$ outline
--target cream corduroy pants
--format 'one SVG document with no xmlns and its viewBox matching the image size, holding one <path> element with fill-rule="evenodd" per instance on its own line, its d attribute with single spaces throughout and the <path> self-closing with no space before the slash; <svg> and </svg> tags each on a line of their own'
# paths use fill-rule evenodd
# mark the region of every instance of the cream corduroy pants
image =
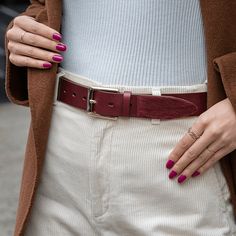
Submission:
<svg viewBox="0 0 236 236">
<path fill-rule="evenodd" d="M 233 218 L 233 213 L 228 186 L 218 163 L 201 175 L 190 179 L 181 185 L 175 180 L 168 179 L 168 171 L 165 166 L 169 153 L 196 120 L 197 116 L 168 120 L 119 117 L 116 121 L 89 116 L 86 111 L 72 107 L 55 99 L 52 119 L 44 166 L 41 179 L 25 234 L 27 236 L 155 236 L 228 236 L 235 235 L 236 228 Z M 188 86 L 177 86 L 143 87 L 111 85 L 120 91 L 129 90 L 135 93 L 151 93 L 156 96 L 165 93 L 181 93 L 206 91 L 208 86 L 204 83 Z M 73 81 L 86 85 L 104 86 L 83 76 L 75 75 L 66 71 L 61 68 L 61 72 Z"/>
</svg>

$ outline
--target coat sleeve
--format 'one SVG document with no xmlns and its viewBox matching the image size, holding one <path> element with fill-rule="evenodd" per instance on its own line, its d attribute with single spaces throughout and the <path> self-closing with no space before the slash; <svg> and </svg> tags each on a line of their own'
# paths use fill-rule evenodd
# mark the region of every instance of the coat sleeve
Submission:
<svg viewBox="0 0 236 236">
<path fill-rule="evenodd" d="M 8 41 L 5 34 L 5 46 L 6 62 L 5 83 L 5 88 L 6 94 L 9 100 L 13 103 L 24 106 L 29 106 L 28 96 L 27 81 L 27 67 L 20 67 L 16 66 L 10 62 L 9 57 L 9 52 L 7 47 Z M 40 0 L 31 0 L 31 4 L 29 5 L 25 11 L 18 15 L 25 15 L 33 17 L 36 17 L 38 13 L 45 8 L 44 1 Z M 6 33 L 13 25 L 13 19 L 9 24 L 6 30 Z"/>
</svg>

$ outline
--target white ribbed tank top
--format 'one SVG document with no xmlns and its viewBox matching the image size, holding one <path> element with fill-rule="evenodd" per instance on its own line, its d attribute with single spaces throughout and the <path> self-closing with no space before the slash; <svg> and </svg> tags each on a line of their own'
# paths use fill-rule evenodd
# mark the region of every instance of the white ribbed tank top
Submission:
<svg viewBox="0 0 236 236">
<path fill-rule="evenodd" d="M 63 53 L 64 61 L 60 64 L 63 68 L 74 73 L 82 75 L 104 84 L 134 85 L 139 86 L 178 85 L 187 85 L 203 83 L 207 78 L 205 47 L 202 18 L 200 8 L 199 0 L 63 0 L 62 33 L 63 37 L 63 41 L 68 47 L 67 51 Z"/>
</svg>

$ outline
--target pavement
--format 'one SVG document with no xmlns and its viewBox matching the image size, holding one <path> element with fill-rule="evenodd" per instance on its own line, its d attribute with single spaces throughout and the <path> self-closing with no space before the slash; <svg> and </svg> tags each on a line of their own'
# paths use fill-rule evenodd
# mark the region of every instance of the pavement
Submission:
<svg viewBox="0 0 236 236">
<path fill-rule="evenodd" d="M 8 103 L 0 103 L 0 236 L 13 236 L 16 213 L 22 172 L 24 156 L 25 149 L 30 121 L 30 115 L 29 108 Z"/>
</svg>

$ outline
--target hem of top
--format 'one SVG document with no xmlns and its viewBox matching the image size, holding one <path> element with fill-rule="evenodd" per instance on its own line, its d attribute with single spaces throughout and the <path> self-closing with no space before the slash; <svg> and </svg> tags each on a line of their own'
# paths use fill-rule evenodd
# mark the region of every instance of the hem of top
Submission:
<svg viewBox="0 0 236 236">
<path fill-rule="evenodd" d="M 143 94 L 147 93 L 152 94 L 153 89 L 154 90 L 160 90 L 161 93 L 192 93 L 207 92 L 207 78 L 203 83 L 188 85 L 162 85 L 156 86 L 158 85 L 148 86 L 125 85 L 115 84 L 110 84 L 108 85 L 91 79 L 83 75 L 73 73 L 59 66 L 58 70 L 58 74 L 62 74 L 66 76 L 65 77 L 74 82 L 86 86 L 96 86 L 110 88 L 114 88 L 119 90 L 119 92 L 123 92 L 129 90 L 132 92 L 137 93 L 143 93 Z"/>
</svg>

